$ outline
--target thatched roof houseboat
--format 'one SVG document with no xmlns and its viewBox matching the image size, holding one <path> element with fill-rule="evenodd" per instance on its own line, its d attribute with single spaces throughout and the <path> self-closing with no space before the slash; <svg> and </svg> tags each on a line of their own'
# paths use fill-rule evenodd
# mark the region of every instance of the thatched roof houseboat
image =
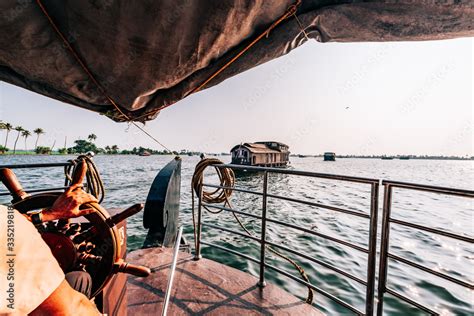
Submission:
<svg viewBox="0 0 474 316">
<path fill-rule="evenodd" d="M 245 143 L 234 146 L 231 150 L 232 158 L 232 164 L 259 166 L 281 167 L 287 165 L 289 160 L 289 146 L 280 142 L 270 141 L 262 141 L 264 142 Z"/>
</svg>

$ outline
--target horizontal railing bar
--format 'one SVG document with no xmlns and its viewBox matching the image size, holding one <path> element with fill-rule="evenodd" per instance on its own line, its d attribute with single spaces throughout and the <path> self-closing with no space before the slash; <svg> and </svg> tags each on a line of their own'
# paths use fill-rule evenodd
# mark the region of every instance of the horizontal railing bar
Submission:
<svg viewBox="0 0 474 316">
<path fill-rule="evenodd" d="M 408 189 L 437 193 L 441 193 L 443 194 L 474 198 L 474 191 L 471 190 L 459 189 L 444 187 L 428 185 L 417 184 L 404 182 L 384 180 L 382 182 L 383 185 L 389 185 L 393 187 Z"/>
<path fill-rule="evenodd" d="M 31 193 L 46 192 L 61 190 L 67 189 L 69 187 L 56 187 L 56 188 L 38 189 L 23 190 L 27 193 Z M 9 192 L 0 192 L 0 196 L 7 196 L 12 194 Z"/>
<path fill-rule="evenodd" d="M 258 264 L 259 262 L 259 260 L 234 250 L 232 250 L 228 248 L 211 243 L 207 242 L 201 240 L 201 244 L 202 244 L 222 250 L 233 254 L 239 256 L 256 263 Z"/>
<path fill-rule="evenodd" d="M 308 201 L 287 197 L 271 194 L 267 194 L 267 197 L 284 200 L 292 202 L 299 203 L 307 205 L 326 209 L 339 212 L 364 218 L 370 219 L 370 216 L 361 212 L 348 210 L 336 207 Z M 259 195 L 263 195 L 262 193 L 238 188 L 222 186 L 216 185 L 206 184 L 202 186 L 217 188 L 222 189 L 226 189 L 253 194 Z"/>
<path fill-rule="evenodd" d="M 257 215 L 252 214 L 241 211 L 236 210 L 231 208 L 224 207 L 217 205 L 205 203 L 200 204 L 204 207 L 208 207 L 217 209 L 228 212 L 231 212 L 258 219 L 262 219 L 262 217 Z"/>
<path fill-rule="evenodd" d="M 279 195 L 267 194 L 267 197 L 284 200 L 288 201 L 307 205 L 326 209 L 343 213 L 360 217 L 370 219 L 370 216 L 361 212 L 348 210 L 332 206 L 322 204 L 293 198 L 280 196 Z M 202 186 L 217 188 L 222 189 L 234 190 L 240 192 L 251 193 L 249 194 L 264 195 L 260 192 L 259 192 L 238 188 L 222 186 L 216 185 L 206 184 Z"/>
<path fill-rule="evenodd" d="M 244 237 L 254 240 L 260 243 L 261 241 L 260 239 L 250 235 L 246 234 L 230 229 L 215 225 L 206 223 L 202 223 L 202 226 L 205 226 L 221 230 L 238 235 Z"/>
<path fill-rule="evenodd" d="M 422 310 L 427 313 L 434 315 L 439 315 L 439 313 L 405 296 L 389 288 L 386 288 L 385 291 L 387 293 L 398 298 L 399 299 L 404 301 L 409 304 L 414 306 L 421 310 Z"/>
<path fill-rule="evenodd" d="M 396 224 L 413 228 L 440 235 L 467 242 L 472 243 L 474 243 L 474 238 L 453 233 L 444 231 L 434 228 L 427 227 L 422 225 L 412 223 L 396 219 L 390 218 L 389 221 Z"/>
<path fill-rule="evenodd" d="M 267 194 L 267 197 L 279 199 L 297 203 L 299 203 L 307 205 L 326 209 L 330 210 L 360 217 L 368 219 L 370 219 L 370 216 L 361 212 L 348 210 L 332 206 L 322 204 L 293 198 L 287 197 L 271 194 Z"/>
<path fill-rule="evenodd" d="M 391 253 L 388 253 L 388 257 L 394 260 L 401 262 L 405 264 L 421 270 L 439 277 L 457 284 L 468 288 L 472 290 L 474 289 L 474 285 L 471 284 L 450 276 L 446 274 L 442 273 L 421 265 L 407 259 L 398 256 Z"/>
<path fill-rule="evenodd" d="M 16 164 L 4 165 L 0 165 L 0 169 L 5 168 L 14 169 L 33 168 L 42 168 L 57 167 L 61 167 L 73 165 L 73 163 L 71 162 L 64 162 L 60 163 L 49 163 L 29 164 Z"/>
<path fill-rule="evenodd" d="M 209 187 L 221 189 L 230 190 L 246 193 L 258 195 L 262 196 L 263 194 L 263 193 L 255 191 L 253 191 L 237 187 L 229 187 L 216 185 L 210 184 L 203 184 L 203 187 Z"/>
<path fill-rule="evenodd" d="M 286 276 L 291 279 L 304 285 L 309 287 L 315 291 L 325 296 L 344 307 L 359 315 L 364 315 L 364 313 L 360 311 L 356 308 L 342 300 L 331 294 L 319 288 L 314 285 L 299 278 L 283 270 L 272 265 L 266 264 L 265 265 L 265 266 L 281 274 Z"/>
<path fill-rule="evenodd" d="M 226 168 L 246 170 L 255 171 L 264 171 L 276 173 L 295 175 L 312 177 L 329 179 L 345 181 L 364 183 L 370 184 L 375 183 L 379 183 L 378 179 L 359 177 L 347 176 L 319 173 L 304 171 L 288 169 L 276 168 L 264 167 L 250 166 L 230 164 L 219 164 L 213 166 L 220 168 Z"/>
<path fill-rule="evenodd" d="M 272 219 L 268 218 L 267 221 L 270 222 L 278 224 L 284 226 L 293 228 L 297 230 L 303 231 L 310 234 L 323 238 L 330 240 L 349 247 L 360 251 L 368 254 L 368 250 L 364 248 L 359 246 L 331 236 L 321 233 L 310 230 L 306 228 L 301 227 L 291 224 Z"/>
<path fill-rule="evenodd" d="M 336 272 L 353 280 L 357 282 L 366 286 L 367 282 L 360 278 L 344 271 L 325 262 L 297 251 L 281 245 L 268 241 L 266 241 L 266 243 L 274 247 L 276 247 L 282 249 L 286 251 L 302 257 L 308 260 L 318 264 L 326 268 Z"/>
</svg>

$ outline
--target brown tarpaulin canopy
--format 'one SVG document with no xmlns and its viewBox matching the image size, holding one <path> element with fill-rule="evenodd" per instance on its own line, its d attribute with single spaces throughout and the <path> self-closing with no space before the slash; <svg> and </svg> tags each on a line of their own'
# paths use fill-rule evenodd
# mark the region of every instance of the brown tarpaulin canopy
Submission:
<svg viewBox="0 0 474 316">
<path fill-rule="evenodd" d="M 296 0 L 147 0 L 137 1 L 115 0 L 80 0 L 48 1 L 4 0 L 0 3 L 0 79 L 13 84 L 65 102 L 105 114 L 117 121 L 126 120 L 111 103 L 112 99 L 130 119 L 143 121 L 153 119 L 161 109 L 178 101 L 191 93 L 283 15 Z M 412 1 L 404 0 L 370 1 L 304 0 L 297 8 L 297 13 L 286 18 L 240 57 L 203 87 L 208 88 L 232 76 L 283 55 L 302 44 L 309 38 L 324 42 L 402 41 L 443 39 L 473 36 L 474 13 L 472 0 L 426 0 Z M 79 58 L 89 70 L 96 83 L 79 63 L 58 33 L 63 35 Z"/>
</svg>

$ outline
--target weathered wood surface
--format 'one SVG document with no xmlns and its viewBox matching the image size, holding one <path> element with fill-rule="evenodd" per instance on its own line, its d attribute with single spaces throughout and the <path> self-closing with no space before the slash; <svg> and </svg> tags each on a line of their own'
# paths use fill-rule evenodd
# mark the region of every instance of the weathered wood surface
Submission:
<svg viewBox="0 0 474 316">
<path fill-rule="evenodd" d="M 261 290 L 257 285 L 257 278 L 238 270 L 207 259 L 194 261 L 192 255 L 180 252 L 169 306 L 168 315 L 308 315 L 323 315 L 319 311 L 271 283 Z M 168 278 L 172 256 L 172 249 L 160 248 L 151 248 L 131 252 L 128 256 L 128 261 L 138 264 L 145 265 L 152 269 L 152 274 L 147 278 L 129 276 L 127 293 L 128 297 L 128 315 L 160 315 Z"/>
</svg>

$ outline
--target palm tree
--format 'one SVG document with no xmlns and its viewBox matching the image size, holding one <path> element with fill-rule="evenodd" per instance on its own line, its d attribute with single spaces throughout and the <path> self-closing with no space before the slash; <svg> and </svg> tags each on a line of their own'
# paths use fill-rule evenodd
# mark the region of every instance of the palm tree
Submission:
<svg viewBox="0 0 474 316">
<path fill-rule="evenodd" d="M 0 120 L 0 130 L 2 130 L 6 129 L 6 123 L 4 123 L 4 122 Z"/>
<path fill-rule="evenodd" d="M 3 126 L 6 131 L 6 135 L 4 147 L 6 148 L 7 146 L 8 139 L 9 133 L 13 128 L 13 126 L 9 123 L 3 123 Z"/>
<path fill-rule="evenodd" d="M 23 130 L 21 134 L 24 138 L 25 146 L 25 153 L 27 150 L 27 139 L 30 135 L 31 137 L 31 132 L 27 130 Z"/>
<path fill-rule="evenodd" d="M 113 145 L 111 148 L 112 154 L 117 154 L 118 153 L 118 149 L 119 149 L 117 145 Z"/>
<path fill-rule="evenodd" d="M 97 139 L 97 136 L 94 134 L 89 134 L 91 135 L 87 135 L 89 136 L 87 137 L 90 142 L 92 142 Z"/>
<path fill-rule="evenodd" d="M 35 151 L 38 146 L 38 141 L 41 134 L 44 134 L 44 130 L 41 128 L 37 128 L 33 131 L 37 136 L 35 144 Z"/>
<path fill-rule="evenodd" d="M 17 126 L 16 128 L 15 126 L 15 131 L 19 132 L 18 133 L 15 141 L 14 146 L 13 154 L 17 153 L 16 152 L 16 148 L 18 140 L 20 136 L 21 132 L 25 131 L 24 130 L 21 126 Z"/>
</svg>

